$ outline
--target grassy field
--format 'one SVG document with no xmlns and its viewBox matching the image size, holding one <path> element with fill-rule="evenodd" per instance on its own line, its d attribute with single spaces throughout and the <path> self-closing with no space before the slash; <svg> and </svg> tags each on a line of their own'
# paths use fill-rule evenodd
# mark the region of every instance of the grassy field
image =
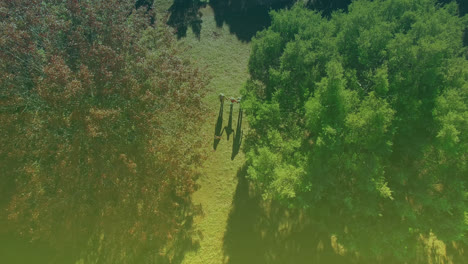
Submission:
<svg viewBox="0 0 468 264">
<path fill-rule="evenodd" d="M 186 36 L 179 41 L 181 45 L 189 47 L 185 55 L 198 65 L 205 68 L 212 78 L 205 101 L 208 111 L 208 120 L 201 131 L 206 140 L 206 150 L 208 155 L 201 172 L 202 176 L 199 181 L 200 188 L 193 196 L 194 203 L 201 205 L 204 214 L 195 220 L 195 226 L 200 232 L 198 250 L 187 252 L 182 262 L 186 264 L 251 263 L 339 263 L 347 263 L 343 257 L 335 253 L 328 237 L 316 233 L 301 211 L 288 210 L 277 204 L 264 202 L 258 195 L 253 194 L 251 187 L 245 178 L 244 156 L 242 152 L 231 162 L 232 137 L 228 142 L 224 134 L 216 152 L 212 151 L 214 128 L 219 109 L 218 93 L 223 93 L 227 96 L 238 97 L 240 89 L 248 78 L 248 60 L 250 53 L 250 43 L 241 41 L 229 31 L 229 26 L 216 27 L 213 10 L 209 6 L 201 9 L 203 22 L 199 38 L 189 28 Z M 233 122 L 234 128 L 237 121 L 238 105 L 235 105 Z M 228 120 L 228 103 L 224 109 L 224 123 Z M 243 127 L 246 134 L 248 125 L 244 117 Z"/>
<path fill-rule="evenodd" d="M 201 204 L 204 215 L 195 220 L 196 228 L 201 231 L 200 246 L 198 250 L 187 253 L 183 262 L 189 264 L 224 263 L 224 236 L 226 231 L 229 214 L 232 208 L 232 203 L 237 184 L 237 173 L 244 162 L 244 157 L 241 153 L 231 162 L 232 137 L 227 142 L 225 134 L 219 144 L 216 152 L 212 151 L 214 128 L 219 109 L 219 102 L 218 97 L 219 93 L 223 93 L 228 97 L 238 97 L 240 89 L 248 76 L 247 66 L 250 49 L 250 44 L 239 41 L 234 35 L 229 34 L 229 29 L 226 25 L 221 28 L 217 27 L 214 18 L 213 10 L 208 7 L 201 10 L 203 20 L 201 33 L 199 38 L 189 29 L 186 37 L 180 40 L 181 44 L 190 47 L 187 53 L 196 64 L 202 67 L 206 67 L 207 72 L 211 75 L 212 79 L 208 87 L 209 91 L 205 99 L 208 110 L 208 121 L 202 131 L 203 135 L 206 139 L 206 149 L 208 156 L 202 170 L 202 175 L 199 181 L 200 188 L 194 195 L 193 199 L 195 204 Z M 238 105 L 234 105 L 233 126 L 235 127 L 237 121 Z M 224 122 L 228 121 L 228 102 L 224 108 Z"/>
</svg>

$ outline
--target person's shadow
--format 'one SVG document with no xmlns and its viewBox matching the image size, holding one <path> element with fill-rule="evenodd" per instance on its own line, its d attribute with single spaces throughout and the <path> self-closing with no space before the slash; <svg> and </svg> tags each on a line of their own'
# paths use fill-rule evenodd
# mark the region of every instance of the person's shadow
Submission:
<svg viewBox="0 0 468 264">
<path fill-rule="evenodd" d="M 229 118 L 227 126 L 224 127 L 224 131 L 226 131 L 227 136 L 227 140 L 229 140 L 230 136 L 234 131 L 232 127 L 232 123 L 233 109 L 233 105 L 231 102 L 230 107 L 230 109 Z"/>
<path fill-rule="evenodd" d="M 242 119 L 243 113 L 242 108 L 239 108 L 239 113 L 237 122 L 237 126 L 236 131 L 234 136 L 233 145 L 232 151 L 231 160 L 235 160 L 234 159 L 239 152 L 242 141 L 243 132 L 242 127 Z"/>
<path fill-rule="evenodd" d="M 222 100 L 220 103 L 220 108 L 217 121 L 215 127 L 214 138 L 213 149 L 216 150 L 219 143 L 221 139 L 222 134 L 224 130 L 222 129 L 223 119 L 223 109 L 224 103 Z M 231 109 L 232 111 L 232 106 Z"/>
</svg>

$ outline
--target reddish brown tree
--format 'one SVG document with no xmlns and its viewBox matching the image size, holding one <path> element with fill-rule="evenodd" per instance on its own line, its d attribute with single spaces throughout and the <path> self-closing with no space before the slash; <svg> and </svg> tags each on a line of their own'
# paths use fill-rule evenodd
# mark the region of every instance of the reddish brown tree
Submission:
<svg viewBox="0 0 468 264">
<path fill-rule="evenodd" d="M 201 143 L 195 132 L 201 123 L 202 99 L 207 79 L 204 74 L 180 57 L 171 33 L 163 24 L 150 27 L 150 17 L 143 8 L 136 10 L 133 1 L 104 0 L 100 1 L 36 1 L 10 0 L 0 2 L 0 60 L 0 134 L 0 160 L 1 180 L 7 183 L 7 219 L 20 234 L 78 250 L 84 260 L 114 263 L 125 263 L 132 260 L 143 262 L 151 258 L 170 259 L 177 257 L 176 242 L 188 237 L 194 209 L 190 199 L 195 187 L 196 168 L 202 156 L 198 150 Z"/>
</svg>

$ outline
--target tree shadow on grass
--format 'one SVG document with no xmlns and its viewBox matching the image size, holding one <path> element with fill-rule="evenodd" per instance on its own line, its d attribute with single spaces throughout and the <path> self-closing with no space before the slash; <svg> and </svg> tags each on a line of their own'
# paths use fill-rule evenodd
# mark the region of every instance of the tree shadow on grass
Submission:
<svg viewBox="0 0 468 264">
<path fill-rule="evenodd" d="M 63 248 L 59 250 L 48 243 L 44 241 L 31 241 L 26 237 L 22 237 L 16 233 L 11 224 L 9 224 L 3 215 L 0 215 L 0 263 L 16 263 L 55 264 L 59 264 L 75 263 L 79 253 L 68 248 Z M 3 206 L 0 210 L 4 211 Z"/>
<path fill-rule="evenodd" d="M 249 42 L 256 33 L 270 26 L 271 22 L 271 18 L 269 14 L 270 10 L 278 10 L 291 7 L 298 0 L 271 0 L 267 1 L 255 0 L 210 0 L 209 5 L 213 8 L 215 15 L 215 20 L 218 27 L 222 27 L 225 23 L 229 26 L 231 34 L 235 34 L 240 41 Z M 176 33 L 178 38 L 186 37 L 187 28 L 191 27 L 195 35 L 200 38 L 202 23 L 202 15 L 199 9 L 206 6 L 206 2 L 199 0 L 175 0 L 169 9 L 170 15 L 167 24 L 176 29 Z M 319 11 L 325 16 L 329 17 L 333 11 L 340 10 L 346 11 L 352 0 L 309 0 L 305 2 L 307 8 Z M 468 4 L 463 0 L 457 0 L 461 17 L 468 12 Z M 136 7 L 146 5 L 148 7 L 152 0 L 137 0 Z M 468 45 L 468 33 L 466 33 L 464 39 L 465 45 Z M 439 3 L 446 3 L 451 2 L 451 0 L 439 0 Z"/>
<path fill-rule="evenodd" d="M 137 261 L 134 263 L 169 263 L 178 264 L 182 263 L 184 259 L 187 252 L 197 252 L 200 248 L 200 242 L 201 232 L 196 229 L 194 223 L 194 218 L 197 216 L 202 214 L 203 212 L 201 205 L 190 205 L 185 213 L 185 222 L 181 225 L 181 229 L 174 241 L 176 241 L 170 247 L 166 248 L 166 255 L 158 256 L 153 260 L 144 262 L 142 261 Z"/>
<path fill-rule="evenodd" d="M 325 226 L 320 226 L 312 220 L 313 216 L 307 215 L 303 210 L 289 209 L 278 203 L 264 201 L 260 195 L 256 194 L 246 178 L 247 167 L 245 165 L 237 172 L 238 184 L 234 195 L 232 208 L 228 218 L 227 228 L 224 237 L 224 264 L 275 264 L 292 263 L 296 264 L 307 263 L 327 264 L 386 263 L 405 263 L 401 260 L 386 257 L 380 258 L 360 258 L 343 252 L 343 248 L 331 237 L 329 232 L 318 230 L 327 230 Z M 466 263 L 466 245 L 459 243 L 457 244 L 447 244 L 447 254 L 442 260 L 434 248 L 424 249 L 423 253 L 418 260 L 414 259 L 406 263 L 428 263 L 430 259 L 435 263 L 451 259 L 454 263 Z M 380 237 L 385 240 L 385 235 Z"/>
<path fill-rule="evenodd" d="M 0 233 L 0 261 L 3 263 L 35 263 L 39 264 L 46 263 L 58 263 L 57 261 L 53 261 L 57 252 L 49 246 L 45 244 L 31 243 L 24 239 L 19 238 L 13 235 L 4 233 Z M 61 262 L 64 263 L 73 263 L 71 262 Z"/>
<path fill-rule="evenodd" d="M 17 191 L 14 177 L 0 177 L 3 183 L 0 187 L 0 228 L 0 263 L 10 263 L 59 264 L 92 263 L 111 263 L 106 259 L 108 255 L 100 255 L 99 236 L 92 236 L 93 234 L 84 231 L 80 237 L 73 236 L 69 237 L 63 237 L 60 230 L 55 230 L 51 237 L 53 239 L 37 237 L 33 240 L 27 232 L 20 233 L 17 223 L 13 222 L 8 219 L 7 209 L 11 202 L 13 194 Z M 146 248 L 142 249 L 143 254 L 135 257 L 135 263 L 170 263 L 177 264 L 182 263 L 186 253 L 192 251 L 197 251 L 200 247 L 199 241 L 200 233 L 196 228 L 193 219 L 202 213 L 201 205 L 194 205 L 191 201 L 185 201 L 181 199 L 176 201 L 181 205 L 178 214 L 184 216 L 176 236 L 171 240 L 174 241 L 165 248 L 165 254 L 158 253 L 159 248 L 153 247 L 154 243 L 151 242 L 147 243 Z M 116 248 L 128 246 L 125 241 L 113 240 L 109 238 Z M 6 171 L 12 171 L 20 164 L 8 163 L 12 169 L 7 166 L 1 167 Z M 58 221 L 63 221 L 59 211 L 57 212 Z M 66 232 L 76 234 L 75 230 L 66 230 Z M 89 224 L 94 224 L 94 221 L 90 221 Z M 135 218 L 140 216 L 135 214 Z M 57 223 L 50 223 L 54 225 Z M 110 225 L 114 224 L 109 222 Z"/>
<path fill-rule="evenodd" d="M 94 239 L 89 241 L 87 245 L 72 245 L 74 241 L 66 240 L 59 246 L 40 240 L 31 241 L 28 236 L 22 237 L 15 231 L 13 226 L 7 222 L 2 215 L 0 219 L 0 263 L 10 263 L 58 264 L 93 263 L 110 263 L 107 258 L 110 256 L 104 254 L 100 256 L 98 248 L 100 248 L 99 242 Z M 185 214 L 185 219 L 172 243 L 166 249 L 165 254 L 159 254 L 159 248 L 152 247 L 152 243 L 147 243 L 147 248 L 143 250 L 142 254 L 135 257 L 134 263 L 169 263 L 178 264 L 182 263 L 186 253 L 199 251 L 200 246 L 199 239 L 200 235 L 197 229 L 195 228 L 193 218 L 202 213 L 201 206 L 193 205 L 188 205 L 186 209 L 181 213 Z M 122 246 L 122 241 L 113 241 L 116 248 Z"/>
<path fill-rule="evenodd" d="M 249 42 L 256 33 L 270 26 L 271 20 L 269 13 L 270 10 L 278 10 L 282 8 L 290 7 L 296 1 L 290 0 L 262 1 L 240 0 L 211 0 L 209 4 L 213 9 L 215 14 L 215 20 L 218 27 L 222 27 L 225 24 L 229 25 L 230 33 L 236 35 L 238 39 L 244 42 Z"/>
<path fill-rule="evenodd" d="M 15 231 L 13 226 L 7 220 L 8 216 L 6 213 L 6 209 L 9 203 L 11 197 L 15 191 L 15 177 L 5 177 L 5 175 L 10 175 L 13 171 L 18 170 L 21 164 L 17 161 L 0 156 L 0 161 L 5 163 L 3 164 L 7 166 L 0 166 L 0 168 L 5 174 L 0 176 L 1 183 L 0 188 L 0 263 L 34 263 L 41 264 L 64 263 L 75 263 L 72 261 L 73 257 L 67 256 L 62 252 L 61 254 L 48 243 L 36 241 L 32 242 L 24 237 L 20 237 Z"/>
<path fill-rule="evenodd" d="M 256 34 L 258 32 L 270 26 L 271 22 L 271 18 L 269 12 L 272 10 L 278 10 L 292 7 L 299 0 L 214 0 L 210 0 L 209 4 L 213 9 L 215 13 L 216 26 L 221 27 L 225 24 L 229 25 L 230 31 L 231 33 L 236 35 L 238 39 L 245 42 L 249 42 Z M 305 2 L 307 8 L 322 12 L 325 16 L 329 16 L 333 11 L 341 9 L 346 10 L 351 0 L 309 0 Z"/>
<path fill-rule="evenodd" d="M 206 3 L 199 0 L 175 0 L 172 5 L 169 9 L 170 15 L 167 24 L 176 29 L 176 34 L 179 39 L 186 36 L 186 34 L 188 27 L 191 27 L 193 31 L 197 38 L 200 38 L 201 29 L 202 25 L 202 14 L 199 9 L 206 6 Z"/>
<path fill-rule="evenodd" d="M 323 233 L 317 232 L 313 225 L 302 211 L 298 210 L 288 209 L 281 205 L 273 202 L 266 202 L 258 195 L 254 194 L 246 178 L 246 165 L 238 171 L 238 185 L 234 196 L 232 209 L 229 216 L 227 228 L 224 238 L 224 263 L 235 264 L 244 264 L 253 263 L 257 264 L 266 263 L 352 263 L 349 259 L 337 254 L 331 246 L 330 237 Z"/>
<path fill-rule="evenodd" d="M 254 35 L 258 32 L 269 26 L 271 22 L 269 14 L 269 10 L 278 10 L 282 8 L 289 7 L 294 4 L 295 0 L 276 0 L 270 1 L 248 0 L 210 0 L 209 5 L 214 9 L 216 23 L 219 28 L 225 24 L 229 25 L 230 32 L 236 35 L 238 39 L 245 42 L 249 42 Z M 198 10 L 206 6 L 206 1 L 196 0 L 175 0 L 169 10 L 170 15 L 167 24 L 176 29 L 176 34 L 179 39 L 185 37 L 190 26 L 197 38 L 200 38 L 202 23 L 202 13 Z"/>
</svg>

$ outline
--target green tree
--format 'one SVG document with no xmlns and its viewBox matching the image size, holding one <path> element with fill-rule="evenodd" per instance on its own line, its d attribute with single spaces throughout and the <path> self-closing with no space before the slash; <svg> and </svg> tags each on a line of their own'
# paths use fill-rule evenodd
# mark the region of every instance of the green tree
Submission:
<svg viewBox="0 0 468 264">
<path fill-rule="evenodd" d="M 202 157 L 198 150 L 201 143 L 194 132 L 201 123 L 202 100 L 207 79 L 199 70 L 180 57 L 171 32 L 163 25 L 150 26 L 150 17 L 144 8 L 135 10 L 133 1 L 32 1 L 15 0 L 0 2 L 0 59 L 0 155 L 0 178 L 9 188 L 2 199 L 7 199 L 7 217 L 13 230 L 33 240 L 44 240 L 56 246 L 77 250 L 86 263 L 144 263 L 156 258 L 175 259 L 183 248 L 174 246 L 181 240 L 190 239 L 192 217 L 195 212 L 191 202 L 191 193 L 195 190 L 196 168 Z"/>
<path fill-rule="evenodd" d="M 462 41 L 467 19 L 458 17 L 457 5 L 453 3 L 441 7 L 431 0 L 406 1 L 402 0 L 356 1 L 349 6 L 348 13 L 334 12 L 329 20 L 298 5 L 289 11 L 272 12 L 272 26 L 254 38 L 249 66 L 251 78 L 245 86 L 243 103 L 251 128 L 245 145 L 248 161 L 248 176 L 263 193 L 264 197 L 277 199 L 290 206 L 307 208 L 322 228 L 332 234 L 351 252 L 359 252 L 360 256 L 390 257 L 400 260 L 414 258 L 420 234 L 427 235 L 432 232 L 443 241 L 461 241 L 466 244 L 467 180 L 467 111 L 468 63 Z"/>
</svg>

